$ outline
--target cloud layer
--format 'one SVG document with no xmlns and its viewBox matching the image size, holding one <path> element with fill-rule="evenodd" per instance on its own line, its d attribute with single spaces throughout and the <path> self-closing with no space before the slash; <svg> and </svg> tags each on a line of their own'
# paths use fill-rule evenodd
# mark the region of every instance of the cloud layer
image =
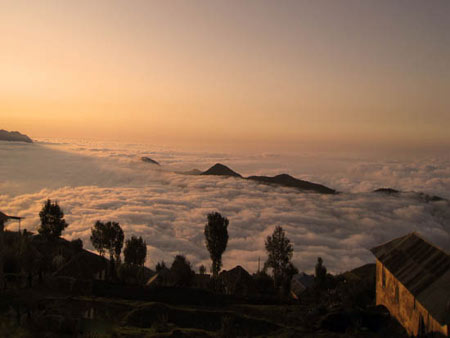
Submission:
<svg viewBox="0 0 450 338">
<path fill-rule="evenodd" d="M 373 188 L 388 186 L 408 191 L 421 190 L 446 196 L 444 190 L 449 191 L 449 174 L 446 160 L 416 160 L 407 162 L 367 161 L 338 158 L 320 158 L 305 155 L 291 156 L 272 154 L 258 154 L 251 156 L 220 154 L 184 153 L 161 149 L 149 151 L 147 147 L 138 145 L 84 143 L 42 144 L 26 145 L 11 143 L 0 143 L 0 175 L 7 178 L 0 181 L 0 211 L 26 216 L 22 226 L 35 230 L 39 223 L 38 213 L 45 199 L 57 199 L 64 209 L 69 226 L 64 235 L 67 239 L 82 238 L 86 248 L 92 248 L 89 242 L 90 228 L 97 219 L 119 221 L 128 237 L 134 234 L 144 236 L 148 246 L 148 265 L 152 266 L 162 258 L 169 262 L 176 253 L 185 253 L 195 266 L 201 264 L 209 265 L 209 258 L 204 243 L 203 229 L 207 213 L 216 210 L 228 217 L 230 238 L 224 258 L 224 268 L 230 268 L 239 264 L 252 271 L 256 270 L 258 258 L 265 259 L 264 240 L 277 224 L 283 226 L 294 245 L 294 262 L 300 270 L 312 271 L 317 257 L 321 256 L 329 270 L 335 272 L 347 270 L 374 260 L 368 248 L 411 231 L 417 231 L 446 250 L 450 250 L 450 209 L 447 201 L 427 203 L 411 192 L 395 196 L 370 193 Z M 244 174 L 273 174 L 287 171 L 299 177 L 313 179 L 345 192 L 335 196 L 300 193 L 292 189 L 268 186 L 232 178 L 204 177 L 178 175 L 139 161 L 139 156 L 149 156 L 161 162 L 164 169 L 181 170 L 196 167 L 204 169 L 216 162 L 224 162 Z M 11 229 L 18 225 L 9 223 Z M 308 158 L 307 165 L 301 162 Z M 337 164 L 330 169 L 331 162 Z M 286 170 L 291 164 L 293 169 Z"/>
</svg>

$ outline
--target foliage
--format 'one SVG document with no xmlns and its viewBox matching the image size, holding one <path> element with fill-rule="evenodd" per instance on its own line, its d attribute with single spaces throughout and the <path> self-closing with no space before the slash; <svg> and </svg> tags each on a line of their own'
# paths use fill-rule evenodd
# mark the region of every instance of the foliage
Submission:
<svg viewBox="0 0 450 338">
<path fill-rule="evenodd" d="M 158 262 L 155 267 L 155 271 L 158 272 L 166 268 L 166 263 L 163 261 L 159 262 Z"/>
<path fill-rule="evenodd" d="M 147 248 L 146 243 L 141 237 L 137 237 L 133 236 L 126 241 L 124 251 L 124 260 L 126 264 L 131 264 L 141 266 L 143 266 L 145 262 L 147 253 Z"/>
<path fill-rule="evenodd" d="M 52 265 L 55 269 L 56 270 L 62 266 L 65 262 L 65 261 L 64 257 L 60 254 L 59 254 L 55 256 L 54 257 L 52 261 Z"/>
<path fill-rule="evenodd" d="M 263 270 L 258 272 L 253 275 L 254 280 L 259 293 L 263 295 L 268 295 L 273 294 L 275 293 L 274 286 L 274 279 Z"/>
<path fill-rule="evenodd" d="M 124 234 L 122 229 L 119 224 L 120 223 L 110 221 L 105 223 L 97 221 L 94 226 L 91 230 L 91 235 L 90 239 L 95 249 L 103 256 L 107 250 L 109 253 L 111 262 L 114 260 L 119 262 L 124 239 Z"/>
<path fill-rule="evenodd" d="M 265 264 L 265 268 L 271 268 L 273 273 L 275 288 L 284 287 L 285 291 L 291 279 L 294 274 L 297 273 L 297 269 L 293 265 L 291 261 L 293 254 L 293 247 L 281 226 L 276 226 L 272 235 L 267 237 L 265 243 L 265 247 L 268 253 L 268 258 Z"/>
<path fill-rule="evenodd" d="M 121 264 L 117 269 L 117 273 L 119 280 L 126 284 L 128 284 L 141 285 L 145 283 L 145 272 L 143 268 L 143 267 L 136 265 L 128 264 L 124 263 L 126 264 Z"/>
<path fill-rule="evenodd" d="M 206 241 L 206 245 L 209 252 L 212 262 L 212 266 L 213 276 L 216 278 L 222 266 L 222 255 L 226 248 L 228 240 L 228 232 L 227 230 L 229 223 L 228 219 L 217 212 L 214 212 L 207 215 L 208 222 L 205 226 L 204 233 Z"/>
<path fill-rule="evenodd" d="M 44 204 L 42 209 L 39 214 L 41 222 L 41 225 L 38 231 L 41 235 L 48 239 L 53 239 L 61 236 L 62 231 L 68 226 L 64 218 L 64 214 L 57 202 L 52 202 L 49 198 Z"/>
<path fill-rule="evenodd" d="M 182 287 L 187 287 L 191 285 L 193 276 L 194 276 L 194 272 L 192 269 L 191 263 L 188 261 L 184 255 L 176 255 L 176 256 L 172 264 L 170 269 L 173 275 L 174 282 L 175 286 Z"/>
<path fill-rule="evenodd" d="M 202 266 L 199 266 L 199 274 L 204 275 L 206 272 L 206 267 L 204 265 L 200 265 Z"/>
<path fill-rule="evenodd" d="M 4 260 L 3 270 L 8 273 L 33 272 L 39 265 L 41 256 L 32 243 L 30 236 L 28 232 L 14 234 L 14 236 L 8 240 L 7 240 L 3 248 Z"/>
</svg>

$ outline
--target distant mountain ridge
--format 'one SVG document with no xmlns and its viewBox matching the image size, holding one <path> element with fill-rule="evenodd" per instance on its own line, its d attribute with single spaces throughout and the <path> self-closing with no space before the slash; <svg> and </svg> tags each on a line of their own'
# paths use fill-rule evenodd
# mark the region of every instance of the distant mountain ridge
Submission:
<svg viewBox="0 0 450 338">
<path fill-rule="evenodd" d="M 287 174 L 281 174 L 273 177 L 263 176 L 252 176 L 245 178 L 241 175 L 228 167 L 220 163 L 216 163 L 216 164 L 201 174 L 202 175 L 215 175 L 233 177 L 251 180 L 259 183 L 283 186 L 288 187 L 295 188 L 304 191 L 311 191 L 319 193 L 328 194 L 334 194 L 338 192 L 333 189 L 327 187 L 323 185 L 297 179 Z"/>
<path fill-rule="evenodd" d="M 402 194 L 403 193 L 410 193 L 414 194 L 420 199 L 428 203 L 429 202 L 433 202 L 448 201 L 448 200 L 442 197 L 435 195 L 431 195 L 421 192 L 406 192 L 398 190 L 391 188 L 380 188 L 372 191 L 374 192 L 372 193 L 378 193 L 390 195 L 394 195 L 393 196 Z"/>
<path fill-rule="evenodd" d="M 312 191 L 325 194 L 335 194 L 338 192 L 335 190 L 327 187 L 323 185 L 302 180 L 293 177 L 287 174 L 281 174 L 273 177 L 261 176 L 251 176 L 246 179 L 251 180 L 266 184 L 273 184 L 288 187 L 296 188 L 301 190 L 305 190 Z"/>
<path fill-rule="evenodd" d="M 32 139 L 30 138 L 26 135 L 19 133 L 21 132 L 15 131 L 11 131 L 11 132 L 1 129 L 0 132 L 0 140 L 5 141 L 11 141 L 20 142 L 33 143 Z"/>
</svg>

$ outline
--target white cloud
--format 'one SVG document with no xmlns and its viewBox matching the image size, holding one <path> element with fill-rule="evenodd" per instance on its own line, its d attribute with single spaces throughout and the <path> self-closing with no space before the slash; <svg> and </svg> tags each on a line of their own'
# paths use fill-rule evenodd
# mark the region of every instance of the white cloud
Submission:
<svg viewBox="0 0 450 338">
<path fill-rule="evenodd" d="M 255 272 L 259 256 L 265 260 L 264 240 L 277 224 L 283 226 L 294 245 L 294 261 L 300 270 L 312 271 L 317 257 L 321 255 L 330 271 L 343 271 L 374 260 L 368 248 L 411 231 L 420 231 L 426 238 L 449 250 L 450 207 L 447 202 L 426 203 L 411 192 L 397 196 L 369 193 L 374 187 L 389 186 L 406 190 L 425 190 L 431 193 L 439 193 L 448 188 L 449 169 L 445 160 L 402 162 L 364 162 L 351 160 L 325 159 L 304 156 L 298 158 L 264 154 L 251 157 L 221 154 L 182 153 L 163 149 L 150 151 L 141 145 L 57 144 L 12 145 L 0 143 L 0 174 L 4 179 L 0 183 L 0 211 L 27 217 L 22 224 L 30 230 L 37 229 L 39 222 L 38 212 L 46 198 L 56 199 L 64 209 L 69 226 L 63 235 L 69 239 L 81 237 L 86 247 L 92 248 L 89 242 L 90 228 L 97 219 L 119 221 L 128 237 L 134 234 L 143 236 L 148 244 L 148 264 L 153 265 L 162 258 L 169 264 L 176 253 L 185 253 L 195 266 L 202 264 L 209 266 L 209 256 L 204 244 L 203 229 L 208 212 L 217 210 L 230 219 L 228 248 L 223 258 L 225 269 L 239 264 Z M 277 173 L 285 171 L 280 163 L 285 160 L 295 176 L 309 178 L 346 192 L 335 196 L 300 193 L 295 190 L 262 185 L 240 179 L 177 175 L 141 162 L 138 157 L 149 155 L 171 169 L 206 168 L 216 162 L 224 162 L 243 174 L 260 173 Z M 328 166 L 335 161 L 339 170 L 323 169 L 322 165 Z M 311 162 L 304 166 L 295 163 L 308 157 Z M 10 222 L 9 227 L 14 228 L 15 224 Z"/>
</svg>

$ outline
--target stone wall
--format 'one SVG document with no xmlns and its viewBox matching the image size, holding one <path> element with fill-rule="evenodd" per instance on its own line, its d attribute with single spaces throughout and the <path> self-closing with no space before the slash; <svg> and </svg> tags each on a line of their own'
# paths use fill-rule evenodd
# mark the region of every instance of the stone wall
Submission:
<svg viewBox="0 0 450 338">
<path fill-rule="evenodd" d="M 448 326 L 439 324 L 415 298 L 407 289 L 404 285 L 399 282 L 382 264 L 378 259 L 376 265 L 376 304 L 385 306 L 389 310 L 390 314 L 396 318 L 407 331 L 411 335 L 418 336 L 421 317 L 423 321 L 425 332 L 436 332 L 448 337 Z"/>
</svg>

